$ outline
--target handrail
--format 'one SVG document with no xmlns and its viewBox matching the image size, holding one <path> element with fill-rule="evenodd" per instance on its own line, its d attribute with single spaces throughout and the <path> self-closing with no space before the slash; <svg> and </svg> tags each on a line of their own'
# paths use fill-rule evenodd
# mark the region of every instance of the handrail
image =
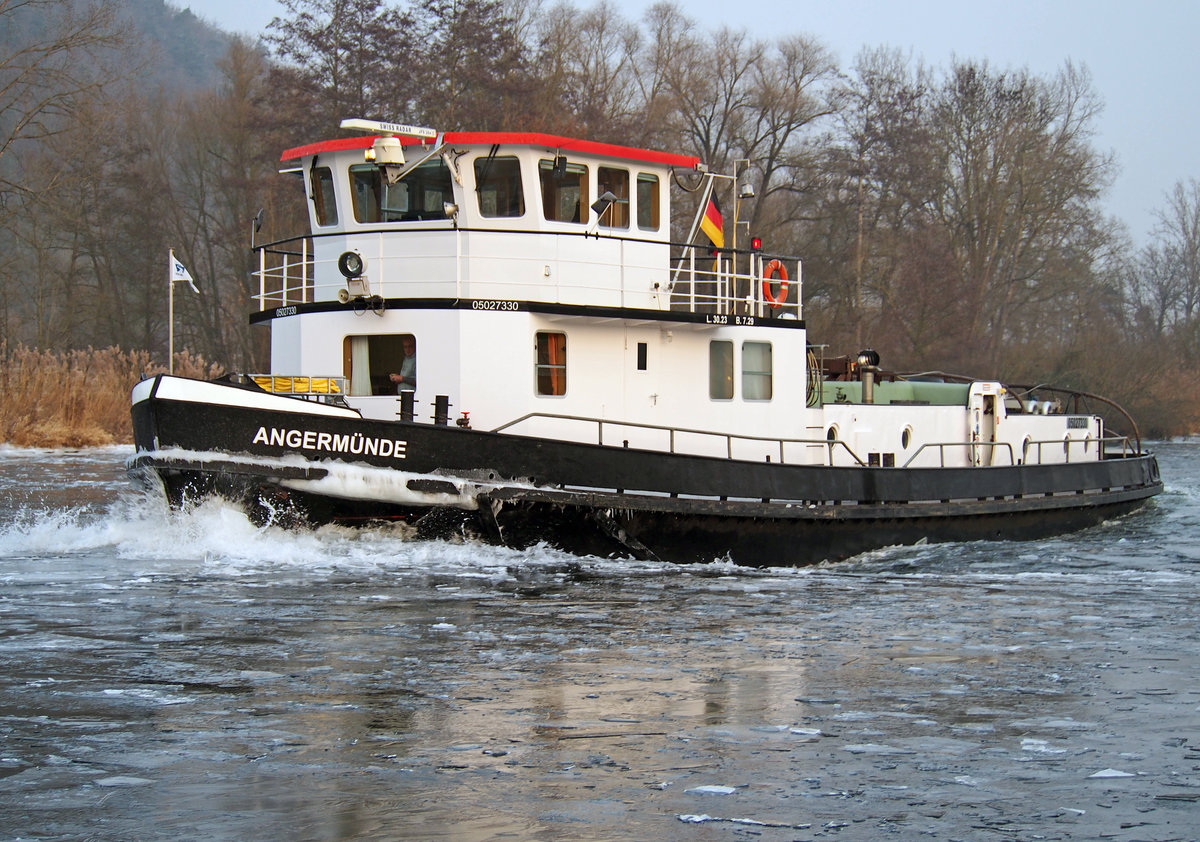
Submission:
<svg viewBox="0 0 1200 842">
<path fill-rule="evenodd" d="M 1136 453 L 1142 452 L 1139 428 L 1135 420 L 1123 407 L 1112 400 L 1101 395 L 1081 390 L 1047 384 L 1040 384 L 1036 386 L 1029 386 L 1022 384 L 1005 384 L 1005 386 L 1024 412 L 1025 402 L 1022 396 L 1014 390 L 1022 390 L 1025 397 L 1036 391 L 1041 390 L 1068 395 L 1075 399 L 1077 410 L 1079 398 L 1093 399 L 1107 405 L 1118 412 L 1128 423 L 1133 432 L 1132 437 L 1136 443 Z M 905 379 L 923 376 L 937 376 L 958 382 L 975 382 L 978 378 L 940 371 L 926 371 L 915 373 L 897 375 Z"/>
<path fill-rule="evenodd" d="M 1067 439 L 1031 440 L 1022 442 L 1023 456 L 1026 456 L 1030 447 L 1037 445 L 1037 461 L 1029 464 L 1044 464 L 1042 458 L 1042 446 L 1066 447 L 1065 456 L 1070 462 L 1070 446 L 1086 445 L 1095 442 L 1103 459 L 1105 451 L 1101 448 L 1108 444 L 1120 442 L 1123 458 L 1128 456 L 1131 449 L 1131 444 L 1128 436 L 1113 436 L 1096 439 Z M 976 441 L 974 442 L 947 442 L 922 444 L 902 466 L 906 468 L 927 448 L 938 448 L 940 465 L 945 468 L 945 447 L 987 447 L 994 448 L 999 447 L 1007 448 L 1009 455 L 1009 465 L 1017 464 L 1014 457 L 1012 442 Z M 1135 454 L 1141 451 L 1133 450 Z"/>
<path fill-rule="evenodd" d="M 498 433 L 534 418 L 583 422 L 597 425 L 597 444 L 604 445 L 604 426 L 647 429 L 667 433 L 669 437 L 669 452 L 676 453 L 675 437 L 677 433 L 725 438 L 727 458 L 732 458 L 733 440 L 778 443 L 780 464 L 786 464 L 785 445 L 820 446 L 827 450 L 829 466 L 833 466 L 833 452 L 835 447 L 844 450 L 860 467 L 869 467 L 848 444 L 839 439 L 789 439 L 728 433 L 690 428 L 676 427 L 556 413 L 531 412 L 492 428 L 491 432 Z M 1010 467 L 1017 465 L 1012 442 L 982 441 L 964 441 L 960 442 L 934 442 L 921 444 L 900 468 L 908 468 L 925 449 L 939 449 L 939 467 L 945 467 L 945 453 L 947 448 L 991 448 L 994 455 L 995 447 L 1008 450 Z M 1042 445 L 1069 446 L 1066 455 L 1070 460 L 1069 447 L 1094 442 L 1103 458 L 1105 445 L 1121 442 L 1123 458 L 1129 454 L 1131 445 L 1128 436 L 1113 436 L 1097 439 L 1057 439 L 1022 442 L 1023 454 L 1027 454 L 1029 447 L 1037 445 L 1038 461 L 1029 464 L 1042 464 L 1041 449 Z"/>
<path fill-rule="evenodd" d="M 901 467 L 906 468 L 927 448 L 938 448 L 940 467 L 945 467 L 945 447 L 965 447 L 969 448 L 980 447 L 989 447 L 993 449 L 989 462 L 994 460 L 994 451 L 996 447 L 1006 448 L 1009 453 L 1010 465 L 1015 464 L 1011 442 L 981 441 L 951 442 L 934 442 L 921 444 L 905 463 Z"/>
<path fill-rule="evenodd" d="M 1101 395 L 1080 390 L 1053 386 L 1044 384 L 1032 387 L 1021 385 L 1014 385 L 1008 388 L 1013 389 L 1023 389 L 1025 396 L 1035 391 L 1043 390 L 1051 392 L 1066 394 L 1074 398 L 1077 409 L 1080 398 L 1094 399 L 1112 408 L 1123 416 L 1133 432 L 1133 438 L 1136 443 L 1136 453 L 1142 452 L 1139 428 L 1131 415 L 1121 406 L 1114 401 Z"/>
<path fill-rule="evenodd" d="M 712 313 L 727 318 L 762 318 L 772 313 L 785 313 L 794 318 L 802 318 L 802 263 L 795 257 L 795 275 L 789 282 L 798 289 L 794 302 L 775 307 L 765 300 L 762 291 L 764 253 L 745 249 L 720 249 L 715 259 L 708 257 L 709 246 L 569 231 L 543 231 L 524 229 L 465 228 L 447 225 L 412 229 L 366 228 L 349 232 L 319 232 L 255 245 L 259 253 L 257 305 L 260 311 L 318 299 L 333 299 L 337 290 L 344 287 L 344 278 L 330 270 L 335 258 L 315 259 L 315 241 L 333 236 L 343 240 L 349 236 L 411 234 L 495 235 L 571 236 L 586 240 L 661 245 L 673 251 L 648 288 L 628 286 L 623 271 L 615 281 L 601 286 L 586 283 L 585 274 L 574 275 L 570 283 L 562 284 L 562 273 L 554 273 L 553 303 L 569 303 L 572 293 L 619 294 L 622 307 L 626 294 L 652 295 L 660 309 Z M 414 280 L 420 283 L 454 285 L 454 297 L 460 297 L 464 257 L 460 248 L 430 256 L 454 262 L 455 269 L 436 276 L 400 281 L 388 276 L 392 257 L 382 257 L 383 245 L 372 245 L 364 255 L 377 266 L 372 275 L 373 292 L 384 293 L 383 285 Z M 520 295 L 522 286 L 534 289 L 530 297 L 545 298 L 545 280 L 532 281 L 518 271 L 508 279 L 485 278 L 473 281 L 483 289 L 492 285 L 505 287 L 504 296 Z M 503 261 L 542 261 L 539 256 L 502 256 Z M 734 272 L 740 255 L 749 256 L 747 272 Z M 612 257 L 604 263 L 616 268 L 624 264 L 623 257 Z M 645 265 L 638 267 L 642 278 L 655 267 Z M 408 265 L 396 255 L 394 266 Z M 323 266 L 318 284 L 316 267 Z"/>
<path fill-rule="evenodd" d="M 531 412 L 493 428 L 490 432 L 501 432 L 533 418 L 575 421 L 597 424 L 597 444 L 604 445 L 603 430 L 605 424 L 617 427 L 631 427 L 669 433 L 670 452 L 675 453 L 675 434 L 703 435 L 726 439 L 727 458 L 732 458 L 733 440 L 771 442 L 779 444 L 780 464 L 785 464 L 785 445 L 791 444 L 826 447 L 829 455 L 829 466 L 833 464 L 833 450 L 835 446 L 845 451 L 860 466 L 867 467 L 866 463 L 844 442 L 839 439 L 788 439 L 728 433 L 690 428 L 664 426 L 639 422 L 625 421 L 553 413 Z"/>
</svg>

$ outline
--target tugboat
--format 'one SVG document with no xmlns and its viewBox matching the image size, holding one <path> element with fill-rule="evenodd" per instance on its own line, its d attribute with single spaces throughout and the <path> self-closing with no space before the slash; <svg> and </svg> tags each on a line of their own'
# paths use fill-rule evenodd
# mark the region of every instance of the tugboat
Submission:
<svg viewBox="0 0 1200 842">
<path fill-rule="evenodd" d="M 214 494 L 244 505 L 257 518 L 318 523 L 404 520 L 432 538 L 459 535 L 515 547 L 544 543 L 578 553 L 690 562 L 726 559 L 748 566 L 797 565 L 842 558 L 884 546 L 929 541 L 1032 538 L 1073 530 L 1131 511 L 1162 490 L 1158 466 L 1124 413 L 1125 434 L 1113 432 L 1085 397 L 933 375 L 904 377 L 884 370 L 874 350 L 832 360 L 807 337 L 800 260 L 761 249 L 726 247 L 712 194 L 731 177 L 712 173 L 695 157 L 536 133 L 446 132 L 398 124 L 348 119 L 342 125 L 361 134 L 286 150 L 281 161 L 307 193 L 311 232 L 258 246 L 258 308 L 249 318 L 271 330 L 271 370 L 204 381 L 161 375 L 141 381 L 131 392 L 136 451 L 126 466 L 135 482 L 161 489 L 174 507 Z M 672 184 L 698 191 L 699 209 L 686 242 L 671 241 Z"/>
</svg>

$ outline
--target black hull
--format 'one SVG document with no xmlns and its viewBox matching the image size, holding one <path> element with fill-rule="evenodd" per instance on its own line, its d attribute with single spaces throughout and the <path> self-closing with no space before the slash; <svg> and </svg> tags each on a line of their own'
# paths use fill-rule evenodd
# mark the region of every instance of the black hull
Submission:
<svg viewBox="0 0 1200 842">
<path fill-rule="evenodd" d="M 430 536 L 466 533 L 515 547 L 544 542 L 573 552 L 690 562 L 727 558 L 744 565 L 798 565 L 843 558 L 878 547 L 919 542 L 1038 538 L 1086 527 L 1135 509 L 1163 489 L 1155 458 L 1148 454 L 1072 464 L 976 468 L 842 468 L 758 463 L 547 440 L 412 422 L 367 421 L 350 414 L 314 416 L 296 399 L 272 398 L 260 406 L 161 398 L 156 383 L 148 398 L 133 404 L 136 455 L 129 463 L 130 476 L 164 487 L 173 505 L 215 493 L 255 509 L 311 522 L 405 519 Z"/>
</svg>

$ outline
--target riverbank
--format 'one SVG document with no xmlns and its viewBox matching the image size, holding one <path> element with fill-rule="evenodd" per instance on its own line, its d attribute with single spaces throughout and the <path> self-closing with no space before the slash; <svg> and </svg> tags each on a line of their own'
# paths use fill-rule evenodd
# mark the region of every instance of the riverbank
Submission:
<svg viewBox="0 0 1200 842">
<path fill-rule="evenodd" d="M 79 447 L 132 443 L 129 396 L 132 388 L 143 377 L 165 372 L 166 367 L 153 361 L 146 351 L 125 351 L 117 347 L 68 351 L 45 351 L 0 343 L 0 441 L 20 447 Z M 176 372 L 185 376 L 208 378 L 220 375 L 220 370 L 200 357 L 185 352 L 176 356 Z"/>
<path fill-rule="evenodd" d="M 166 366 L 153 360 L 148 351 L 126 351 L 116 347 L 67 351 L 40 350 L 0 343 L 0 442 L 21 447 L 82 447 L 133 443 L 128 399 L 133 386 L 142 378 L 166 372 Z M 1129 387 L 1104 393 L 1122 403 L 1138 423 L 1143 439 L 1168 439 L 1192 434 L 1200 417 L 1200 393 L 1192 380 L 1169 388 L 1160 383 L 1144 383 L 1130 393 Z M 175 356 L 175 374 L 209 380 L 225 373 L 223 367 L 200 356 L 183 351 Z"/>
</svg>

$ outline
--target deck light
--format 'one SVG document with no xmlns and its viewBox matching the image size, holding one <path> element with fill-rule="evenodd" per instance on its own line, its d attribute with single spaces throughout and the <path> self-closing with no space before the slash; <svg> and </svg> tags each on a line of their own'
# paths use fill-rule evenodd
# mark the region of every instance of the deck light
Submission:
<svg viewBox="0 0 1200 842">
<path fill-rule="evenodd" d="M 340 256 L 338 262 L 338 267 L 341 274 L 348 279 L 352 279 L 360 277 L 365 269 L 365 263 L 362 257 L 357 252 L 351 251 L 347 251 Z"/>
</svg>

